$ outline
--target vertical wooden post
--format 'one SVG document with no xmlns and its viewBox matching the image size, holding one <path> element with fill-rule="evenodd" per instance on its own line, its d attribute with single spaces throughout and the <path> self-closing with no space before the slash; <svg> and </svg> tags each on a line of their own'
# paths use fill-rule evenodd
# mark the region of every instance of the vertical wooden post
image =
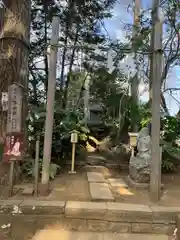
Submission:
<svg viewBox="0 0 180 240">
<path fill-rule="evenodd" d="M 139 85 L 138 72 L 138 66 L 136 62 L 137 61 L 136 44 L 136 40 L 138 32 L 138 28 L 140 21 L 140 0 L 134 0 L 134 23 L 132 35 L 132 45 L 135 57 L 134 64 L 135 66 L 136 64 L 136 71 L 135 75 L 132 80 L 131 85 L 131 95 L 134 103 L 137 104 L 138 104 L 138 89 Z M 132 131 L 134 132 L 138 132 L 138 124 L 134 121 L 132 124 Z"/>
<path fill-rule="evenodd" d="M 34 170 L 35 172 L 35 177 L 34 188 L 35 196 L 38 196 L 38 189 L 39 173 L 39 156 L 40 144 L 40 140 L 38 135 L 36 142 L 36 149 L 35 164 Z"/>
<path fill-rule="evenodd" d="M 13 189 L 14 179 L 14 174 L 15 162 L 13 159 L 11 162 L 10 160 L 10 164 L 9 179 L 9 197 L 11 197 L 13 193 Z"/>
<path fill-rule="evenodd" d="M 76 130 L 75 130 L 71 132 L 71 136 L 72 150 L 72 158 L 71 167 L 71 171 L 69 171 L 70 174 L 77 173 L 74 171 L 75 159 L 75 154 L 76 148 L 76 144 L 78 141 L 78 134 Z"/>
<path fill-rule="evenodd" d="M 154 6 L 152 10 L 157 14 L 154 15 L 155 19 L 155 25 L 153 26 L 152 33 L 152 37 L 154 37 L 153 55 L 152 60 L 153 58 L 152 89 L 152 127 L 151 131 L 152 147 L 151 151 L 152 153 L 151 165 L 150 188 L 150 196 L 151 200 L 155 202 L 159 200 L 160 199 L 161 181 L 161 162 L 160 155 L 161 157 L 160 138 L 160 114 L 161 92 L 161 85 L 162 63 L 162 23 L 159 18 L 158 13 L 159 8 L 160 0 L 154 0 Z"/>
<path fill-rule="evenodd" d="M 132 145 L 131 149 L 132 149 L 131 153 L 131 157 L 134 157 L 134 152 L 135 154 L 134 147 Z"/>
<path fill-rule="evenodd" d="M 49 171 L 51 158 L 52 138 L 53 129 L 54 111 L 55 90 L 56 88 L 56 68 L 57 58 L 58 46 L 57 46 L 59 38 L 59 30 L 60 18 L 56 16 L 56 17 L 53 18 L 52 25 L 51 47 L 50 51 L 49 68 L 48 88 L 47 99 L 46 113 L 45 132 L 44 143 L 43 158 L 42 173 L 41 184 L 45 186 L 43 186 L 44 191 L 48 190 L 49 178 Z"/>
<path fill-rule="evenodd" d="M 72 162 L 71 169 L 71 173 L 75 173 L 74 169 L 75 161 L 75 153 L 76 143 L 72 143 Z"/>
</svg>

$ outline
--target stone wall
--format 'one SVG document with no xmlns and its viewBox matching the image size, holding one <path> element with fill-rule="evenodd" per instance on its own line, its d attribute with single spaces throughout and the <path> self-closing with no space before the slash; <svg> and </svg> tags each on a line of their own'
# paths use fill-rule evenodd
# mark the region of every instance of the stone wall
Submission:
<svg viewBox="0 0 180 240">
<path fill-rule="evenodd" d="M 36 230 L 41 229 L 47 225 L 58 224 L 59 228 L 63 230 L 86 231 L 112 232 L 121 233 L 151 233 L 172 235 L 173 232 L 176 227 L 176 218 L 178 213 L 180 213 L 180 207 L 167 207 L 155 206 L 151 207 L 143 205 L 103 202 L 100 203 L 96 202 L 76 202 L 46 201 L 24 200 L 25 201 L 13 200 L 8 200 L 4 201 L 0 201 L 0 224 L 1 234 L 3 234 L 9 239 L 20 240 L 26 239 L 34 234 Z"/>
</svg>

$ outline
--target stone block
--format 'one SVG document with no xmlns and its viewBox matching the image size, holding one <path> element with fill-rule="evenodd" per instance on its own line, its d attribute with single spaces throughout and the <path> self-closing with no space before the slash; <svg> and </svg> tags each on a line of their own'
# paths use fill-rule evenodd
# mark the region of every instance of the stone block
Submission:
<svg viewBox="0 0 180 240">
<path fill-rule="evenodd" d="M 131 232 L 131 223 L 127 223 L 113 222 L 108 222 L 107 232 L 108 231 L 118 233 L 126 233 Z"/>
<path fill-rule="evenodd" d="M 138 156 L 136 157 L 131 157 L 129 164 L 129 172 L 130 178 L 134 181 L 138 183 L 149 183 L 150 181 L 150 165 L 146 159 L 141 158 Z"/>
<path fill-rule="evenodd" d="M 90 202 L 84 202 L 68 201 L 66 204 L 65 209 L 65 213 L 66 217 L 70 218 L 89 219 L 104 219 L 107 209 L 107 207 L 106 203 Z"/>
<path fill-rule="evenodd" d="M 87 231 L 87 221 L 84 219 L 77 219 L 65 218 L 64 215 L 58 216 L 60 215 L 50 216 L 52 217 L 43 218 L 41 215 L 37 220 L 37 227 L 39 230 L 48 227 L 52 226 L 52 227 L 62 231 Z"/>
<path fill-rule="evenodd" d="M 24 189 L 23 188 L 22 195 L 28 196 L 32 196 L 34 191 L 34 188 L 32 187 L 28 187 Z"/>
<path fill-rule="evenodd" d="M 84 170 L 87 172 L 98 172 L 102 174 L 104 174 L 102 175 L 106 178 L 111 176 L 112 174 L 110 170 L 109 169 L 109 168 L 102 166 L 98 166 L 94 165 L 92 166 L 86 165 L 88 166 L 84 166 Z"/>
<path fill-rule="evenodd" d="M 108 208 L 107 212 L 105 217 L 106 217 L 107 220 L 112 221 L 126 222 L 126 223 L 130 222 L 138 223 L 136 222 L 147 223 L 152 223 L 152 211 L 148 206 L 144 205 L 133 204 L 119 203 L 112 203 L 108 202 L 107 204 Z"/>
<path fill-rule="evenodd" d="M 88 231 L 95 232 L 103 232 L 107 231 L 108 227 L 108 223 L 107 221 L 99 220 L 87 220 L 87 227 Z"/>
<path fill-rule="evenodd" d="M 0 239 L 4 240 L 5 239 L 9 239 L 11 231 L 12 223 L 12 215 L 10 214 L 0 214 Z"/>
<path fill-rule="evenodd" d="M 132 223 L 132 233 L 152 233 L 152 224 L 148 223 Z"/>
<path fill-rule="evenodd" d="M 12 213 L 14 212 L 14 208 L 19 208 L 19 207 L 22 202 L 22 200 L 0 200 L 0 213 Z"/>
<path fill-rule="evenodd" d="M 59 229 L 64 229 L 63 226 L 62 222 L 65 220 L 63 219 L 65 219 L 63 214 L 58 214 L 60 215 L 53 215 L 49 216 L 48 214 L 45 218 L 43 215 L 36 215 L 36 231 L 39 230 L 43 229 L 50 226 L 54 226 L 58 225 L 59 227 Z M 34 214 L 33 216 L 35 216 Z"/>
<path fill-rule="evenodd" d="M 74 231 L 78 231 L 82 232 L 83 231 L 87 231 L 87 220 L 83 219 L 75 219 L 65 218 L 62 223 L 64 231 L 65 230 Z"/>
<path fill-rule="evenodd" d="M 179 212 L 180 214 L 180 207 L 171 207 L 155 206 L 151 206 L 151 207 L 153 214 L 153 223 L 158 223 L 171 224 L 175 224 L 176 220 L 176 217 Z"/>
<path fill-rule="evenodd" d="M 108 184 L 104 183 L 91 183 L 89 184 L 91 197 L 93 201 L 99 200 L 108 201 L 114 201 L 114 198 L 112 194 L 110 189 L 109 188 Z"/>
<path fill-rule="evenodd" d="M 64 213 L 65 203 L 64 201 L 52 201 L 28 200 L 24 200 L 20 205 L 21 210 L 23 214 L 50 214 L 48 215 L 59 214 Z"/>
<path fill-rule="evenodd" d="M 175 229 L 176 229 L 176 225 L 174 224 L 152 224 L 152 233 L 155 234 L 165 234 L 171 236 L 172 236 Z"/>
<path fill-rule="evenodd" d="M 124 180 L 120 178 L 118 179 L 113 178 L 109 178 L 108 180 L 111 186 L 114 187 L 119 187 L 128 188 L 128 186 L 124 181 Z"/>
<path fill-rule="evenodd" d="M 31 239 L 34 234 L 36 230 L 36 217 L 34 216 L 20 215 L 16 216 L 18 215 L 14 216 L 13 215 L 12 222 L 12 226 L 11 235 L 12 239 L 18 240 L 22 240 Z"/>
<path fill-rule="evenodd" d="M 104 177 L 103 174 L 96 172 L 87 172 L 88 183 L 89 182 L 99 183 L 103 183 L 107 182 Z"/>
<path fill-rule="evenodd" d="M 53 239 L 64 240 L 94 240 L 92 239 L 99 240 L 103 240 L 103 234 L 99 233 L 89 232 L 79 232 L 67 231 L 63 231 L 56 229 L 52 229 L 54 230 L 45 230 L 38 233 L 37 233 L 36 237 L 38 236 L 37 240 L 38 239 L 52 239 L 52 235 L 53 235 Z"/>
<path fill-rule="evenodd" d="M 169 236 L 164 235 L 160 235 L 144 234 L 136 234 L 120 233 L 113 234 L 111 233 L 107 233 L 105 234 L 104 235 L 104 239 L 102 240 L 133 240 L 131 239 L 136 240 L 171 240 L 167 237 Z"/>
</svg>

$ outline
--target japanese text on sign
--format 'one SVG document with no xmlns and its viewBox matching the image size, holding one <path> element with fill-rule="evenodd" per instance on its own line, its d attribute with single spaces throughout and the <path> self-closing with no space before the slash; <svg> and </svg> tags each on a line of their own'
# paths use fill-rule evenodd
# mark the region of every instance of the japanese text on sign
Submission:
<svg viewBox="0 0 180 240">
<path fill-rule="evenodd" d="M 8 90 L 8 110 L 7 127 L 7 131 L 8 133 L 15 132 L 20 132 L 21 130 L 21 118 L 22 100 L 22 92 L 20 87 L 15 84 L 14 84 L 10 86 Z"/>
</svg>

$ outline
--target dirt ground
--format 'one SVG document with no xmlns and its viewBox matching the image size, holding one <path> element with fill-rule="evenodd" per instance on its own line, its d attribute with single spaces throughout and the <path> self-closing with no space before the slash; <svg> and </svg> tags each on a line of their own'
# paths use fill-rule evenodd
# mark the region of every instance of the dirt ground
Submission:
<svg viewBox="0 0 180 240">
<path fill-rule="evenodd" d="M 89 191 L 89 184 L 88 184 L 86 171 L 82 168 L 77 169 L 75 174 L 68 174 L 68 169 L 64 169 L 51 183 L 51 191 L 48 197 L 38 197 L 38 198 L 31 196 L 23 196 L 22 193 L 23 188 L 32 187 L 32 183 L 23 183 L 19 185 L 15 185 L 14 190 L 14 195 L 10 199 L 27 199 L 31 198 L 42 200 L 50 200 L 69 201 L 67 200 L 76 201 L 91 201 L 91 197 Z M 172 174 L 164 174 L 162 177 L 162 182 L 165 186 L 162 192 L 161 200 L 157 203 L 160 205 L 171 205 L 175 206 L 179 205 L 180 193 L 180 173 L 176 173 Z M 152 204 L 149 198 L 149 194 L 148 190 L 142 189 L 135 189 L 130 187 L 128 188 L 111 188 L 111 190 L 116 202 L 132 203 L 143 204 Z M 125 179 L 129 172 L 122 171 L 122 172 L 106 169 L 104 174 L 105 178 L 109 177 Z M 8 189 L 4 187 L 0 187 L 0 199 L 8 199 Z"/>
</svg>

